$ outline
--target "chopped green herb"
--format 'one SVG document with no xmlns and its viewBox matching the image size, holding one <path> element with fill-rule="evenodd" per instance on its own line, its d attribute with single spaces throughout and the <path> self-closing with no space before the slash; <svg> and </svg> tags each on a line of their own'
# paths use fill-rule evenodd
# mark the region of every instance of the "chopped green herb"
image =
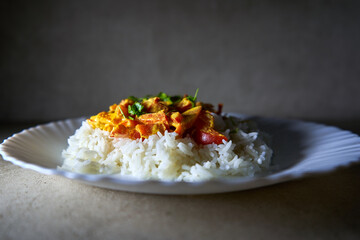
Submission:
<svg viewBox="0 0 360 240">
<path fill-rule="evenodd" d="M 169 105 L 172 105 L 177 102 L 181 100 L 181 96 L 176 95 L 174 96 L 170 96 L 163 92 L 161 92 L 156 96 L 159 97 L 161 101 L 164 101 L 169 103 Z"/>
<path fill-rule="evenodd" d="M 129 96 L 128 99 L 134 101 L 135 102 L 137 102 L 141 99 L 134 97 L 136 96 Z"/>
<path fill-rule="evenodd" d="M 166 93 L 162 92 L 161 92 L 156 96 L 159 97 L 161 101 L 170 102 L 172 103 L 171 99 Z"/>
<path fill-rule="evenodd" d="M 182 98 L 181 96 L 175 95 L 176 96 L 171 96 L 170 98 L 173 103 L 173 104 L 180 101 Z"/>
<path fill-rule="evenodd" d="M 145 113 L 142 111 L 144 107 L 140 102 L 136 102 L 132 105 L 129 105 L 128 107 L 128 111 L 130 115 L 134 115 L 139 116 Z"/>
<path fill-rule="evenodd" d="M 120 111 L 122 115 L 125 119 L 128 118 L 128 119 L 133 120 L 134 120 L 134 118 L 130 116 L 128 117 L 126 117 L 120 106 L 119 107 Z"/>
<path fill-rule="evenodd" d="M 198 87 L 195 93 L 194 97 L 190 96 L 189 96 L 186 98 L 192 102 L 192 106 L 194 107 L 197 99 L 197 96 L 199 88 Z"/>
<path fill-rule="evenodd" d="M 146 97 L 142 98 L 138 98 L 134 96 L 129 96 L 128 99 L 133 101 L 136 103 L 132 104 L 134 105 L 128 106 L 128 111 L 130 115 L 134 115 L 138 116 L 144 114 L 142 111 L 144 107 L 141 103 L 145 100 L 146 100 L 153 97 L 159 97 L 161 101 L 167 102 L 169 105 L 173 105 L 178 102 L 182 99 L 182 97 L 178 95 L 170 96 L 163 92 L 161 92 L 157 95 L 146 95 Z M 190 96 L 187 97 L 192 103 L 193 108 L 194 107 L 197 99 L 197 95 L 199 90 L 198 88 L 195 93 L 194 97 Z"/>
<path fill-rule="evenodd" d="M 119 107 L 120 111 L 123 117 L 126 118 L 126 117 L 122 110 L 120 106 Z"/>
<path fill-rule="evenodd" d="M 136 102 L 140 102 L 141 103 L 143 101 L 148 99 L 150 95 L 145 96 L 147 97 L 142 98 L 138 98 L 134 96 L 129 96 L 128 99 L 133 101 Z"/>
</svg>

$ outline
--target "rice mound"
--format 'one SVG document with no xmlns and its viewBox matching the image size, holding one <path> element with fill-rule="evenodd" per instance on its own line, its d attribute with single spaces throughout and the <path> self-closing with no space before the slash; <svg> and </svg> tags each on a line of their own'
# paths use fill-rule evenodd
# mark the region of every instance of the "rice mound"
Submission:
<svg viewBox="0 0 360 240">
<path fill-rule="evenodd" d="M 85 120 L 79 129 L 68 140 L 69 147 L 61 153 L 65 160 L 60 169 L 79 173 L 92 174 L 113 174 L 121 176 L 130 176 L 142 179 L 148 179 L 178 181 L 200 181 L 229 176 L 252 176 L 269 168 L 272 151 L 265 143 L 257 129 L 252 129 L 250 122 L 224 120 L 220 117 L 215 119 L 215 126 L 219 129 L 228 137 L 229 141 L 221 144 L 198 145 L 189 137 L 176 139 L 177 133 L 171 132 L 159 133 L 143 140 L 133 140 L 125 138 L 111 138 L 109 132 L 92 128 Z"/>
</svg>

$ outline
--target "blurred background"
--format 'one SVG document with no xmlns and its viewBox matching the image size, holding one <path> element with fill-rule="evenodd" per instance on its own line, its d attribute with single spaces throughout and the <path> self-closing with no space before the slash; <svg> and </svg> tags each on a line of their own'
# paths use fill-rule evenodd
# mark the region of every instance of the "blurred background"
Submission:
<svg viewBox="0 0 360 240">
<path fill-rule="evenodd" d="M 162 91 L 172 94 L 194 94 L 199 87 L 199 100 L 215 103 L 224 102 L 224 111 L 283 118 L 296 118 L 332 124 L 358 132 L 360 119 L 360 1 L 354 1 L 194 1 L 94 1 L 80 1 L 61 0 L 57 1 L 0 1 L 1 46 L 0 53 L 0 123 L 49 121 L 94 114 L 130 95 L 141 96 Z"/>
</svg>

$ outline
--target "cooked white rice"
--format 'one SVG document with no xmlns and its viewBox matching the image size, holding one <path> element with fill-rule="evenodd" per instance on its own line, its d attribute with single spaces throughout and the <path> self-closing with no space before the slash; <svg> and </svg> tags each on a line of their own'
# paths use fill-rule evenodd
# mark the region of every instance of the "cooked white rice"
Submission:
<svg viewBox="0 0 360 240">
<path fill-rule="evenodd" d="M 166 132 L 162 134 L 153 135 L 144 140 L 133 140 L 125 138 L 111 138 L 109 132 L 98 129 L 93 129 L 85 120 L 75 134 L 68 139 L 68 148 L 61 154 L 65 160 L 61 168 L 72 172 L 96 174 L 113 174 L 121 176 L 131 176 L 143 179 L 154 179 L 176 181 L 199 181 L 230 176 L 252 176 L 269 168 L 272 151 L 265 143 L 257 130 L 252 130 L 248 122 L 235 121 L 231 119 L 224 120 L 217 116 L 215 123 L 217 129 L 222 131 L 230 140 L 221 144 L 198 145 L 189 137 L 176 139 L 177 134 Z M 230 129 L 237 130 L 230 133 Z"/>
</svg>

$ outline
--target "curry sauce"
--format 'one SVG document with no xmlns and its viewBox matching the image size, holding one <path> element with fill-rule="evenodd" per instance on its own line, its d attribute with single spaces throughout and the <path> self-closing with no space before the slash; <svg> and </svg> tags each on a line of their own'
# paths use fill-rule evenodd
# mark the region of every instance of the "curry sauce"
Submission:
<svg viewBox="0 0 360 240">
<path fill-rule="evenodd" d="M 102 130 L 110 132 L 110 137 L 124 137 L 132 139 L 145 139 L 150 136 L 159 133 L 164 134 L 165 131 L 177 133 L 179 138 L 187 136 L 191 137 L 199 144 L 220 144 L 224 141 L 228 140 L 225 136 L 214 129 L 214 119 L 213 114 L 220 114 L 222 105 L 219 103 L 219 110 L 215 113 L 212 105 L 196 101 L 197 91 L 194 97 L 184 95 L 183 97 L 177 96 L 169 96 L 164 93 L 160 93 L 156 96 L 152 96 L 145 98 L 130 97 L 122 100 L 119 104 L 114 104 L 109 107 L 109 111 L 100 113 L 91 117 L 86 121 L 94 128 L 98 128 Z"/>
</svg>

